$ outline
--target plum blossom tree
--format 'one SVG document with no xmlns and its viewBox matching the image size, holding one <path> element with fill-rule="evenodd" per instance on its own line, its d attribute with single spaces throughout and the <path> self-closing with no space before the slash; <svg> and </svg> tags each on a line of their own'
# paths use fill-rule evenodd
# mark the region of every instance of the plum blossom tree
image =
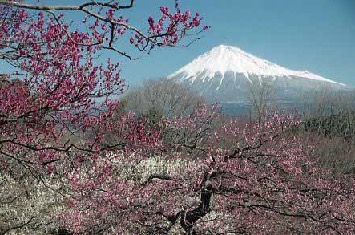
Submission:
<svg viewBox="0 0 355 235">
<path fill-rule="evenodd" d="M 254 234 L 287 233 L 305 233 L 350 234 L 354 232 L 354 201 L 353 180 L 344 181 L 328 178 L 326 172 L 316 166 L 309 154 L 309 147 L 304 145 L 301 137 L 294 136 L 290 131 L 300 123 L 291 117 L 275 115 L 263 124 L 242 125 L 236 120 L 228 121 L 214 129 L 210 124 L 218 115 L 215 108 L 204 107 L 183 119 L 167 120 L 169 128 L 178 130 L 177 141 L 172 141 L 175 153 L 163 154 L 148 158 L 138 152 L 132 152 L 129 158 L 122 152 L 111 153 L 107 158 L 92 162 L 91 169 L 81 173 L 75 172 L 71 177 L 71 183 L 76 190 L 77 200 L 72 200 L 69 205 L 71 209 L 61 215 L 64 227 L 72 228 L 75 233 L 102 232 L 107 233 L 170 234 L 181 233 L 185 234 L 248 233 Z M 163 149 L 164 142 L 157 141 L 154 146 Z M 102 176 L 93 180 L 95 175 Z"/>
<path fill-rule="evenodd" d="M 5 84 L 0 87 L 1 91 L 0 121 L 2 133 L 1 145 L 5 155 L 10 158 L 15 156 L 8 153 L 7 148 L 27 149 L 39 152 L 49 150 L 57 151 L 84 148 L 69 142 L 61 145 L 56 144 L 64 130 L 71 132 L 75 130 L 87 131 L 93 126 L 98 126 L 102 120 L 108 117 L 117 103 L 112 97 L 123 92 L 124 82 L 119 75 L 119 64 L 113 62 L 109 59 L 106 64 L 97 64 L 94 60 L 95 55 L 102 49 L 112 50 L 129 58 L 128 53 L 120 51 L 116 48 L 120 36 L 130 32 L 130 42 L 140 50 L 150 51 L 156 46 L 172 46 L 178 43 L 187 31 L 200 26 L 201 19 L 198 14 L 192 17 L 190 11 L 182 12 L 176 0 L 173 14 L 165 7 L 160 7 L 161 17 L 155 22 L 153 18 L 149 17 L 149 28 L 147 34 L 128 24 L 128 19 L 123 18 L 119 12 L 133 7 L 134 0 L 127 5 L 122 5 L 117 1 L 98 2 L 94 1 L 85 2 L 80 5 L 66 6 L 60 6 L 34 5 L 23 2 L 11 1 L 0 1 L 1 13 L 0 58 L 17 68 L 13 74 L 4 74 L 3 79 Z M 74 11 L 83 12 L 88 29 L 84 31 L 73 29 L 65 22 L 65 16 L 61 14 L 55 14 L 59 11 Z M 85 144 L 87 150 L 93 151 L 98 150 L 102 133 L 97 133 L 90 144 Z M 14 79 L 20 79 L 20 82 L 13 82 Z M 54 160 L 53 156 L 45 162 Z"/>
<path fill-rule="evenodd" d="M 123 92 L 126 86 L 120 75 L 120 67 L 118 63 L 108 59 L 104 64 L 95 59 L 103 49 L 130 59 L 130 53 L 121 50 L 121 44 L 125 42 L 133 49 L 148 53 L 156 47 L 176 46 L 188 32 L 198 33 L 208 28 L 201 27 L 201 18 L 198 14 L 192 15 L 191 11 L 182 11 L 177 0 L 171 11 L 167 6 L 160 7 L 161 16 L 157 19 L 147 18 L 147 32 L 130 24 L 128 19 L 123 17 L 124 11 L 134 7 L 135 0 L 125 1 L 76 1 L 71 5 L 46 5 L 44 1 L 27 1 L 0 0 L 0 58 L 3 62 L 0 86 L 0 157 L 2 173 L 6 171 L 20 175 L 25 171 L 45 183 L 42 177 L 49 174 L 56 175 L 62 178 L 83 165 L 86 160 L 91 161 L 100 157 L 103 152 L 117 148 L 122 149 L 134 149 L 138 142 L 142 146 L 150 143 L 157 135 L 153 130 L 148 133 L 143 130 L 142 120 L 138 121 L 130 114 L 122 118 L 121 123 L 113 123 L 110 118 L 119 103 L 116 97 Z M 102 143 L 106 135 L 116 125 L 120 126 L 118 142 L 109 146 Z M 82 18 L 77 24 L 71 22 L 66 14 L 70 12 Z M 11 225 L 4 230 L 11 231 Z"/>
</svg>

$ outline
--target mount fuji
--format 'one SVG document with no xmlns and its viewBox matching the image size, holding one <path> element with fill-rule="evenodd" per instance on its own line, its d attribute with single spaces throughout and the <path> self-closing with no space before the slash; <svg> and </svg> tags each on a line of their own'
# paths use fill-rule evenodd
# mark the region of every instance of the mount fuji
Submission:
<svg viewBox="0 0 355 235">
<path fill-rule="evenodd" d="M 266 60 L 259 58 L 244 51 L 239 48 L 225 45 L 220 45 L 193 60 L 193 61 L 167 77 L 188 86 L 205 97 L 210 101 L 217 101 L 223 103 L 232 103 L 247 104 L 251 84 L 265 80 L 269 81 L 273 88 L 274 93 L 274 98 L 277 103 L 294 103 L 302 99 L 302 95 L 327 88 L 336 91 L 340 91 L 351 90 L 346 85 L 323 77 L 312 73 L 308 71 L 297 71 L 291 70 Z"/>
</svg>

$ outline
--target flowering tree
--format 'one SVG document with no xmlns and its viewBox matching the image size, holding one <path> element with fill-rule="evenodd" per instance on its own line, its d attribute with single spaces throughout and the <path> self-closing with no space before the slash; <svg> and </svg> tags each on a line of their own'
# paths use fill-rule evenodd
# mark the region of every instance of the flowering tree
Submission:
<svg viewBox="0 0 355 235">
<path fill-rule="evenodd" d="M 177 2 L 173 14 L 165 7 L 161 7 L 161 19 L 155 20 L 149 16 L 149 28 L 146 34 L 128 23 L 128 19 L 122 18 L 120 12 L 133 6 L 134 0 L 127 5 L 122 5 L 117 1 L 109 1 L 105 2 L 89 1 L 80 5 L 64 6 L 30 5 L 24 2 L 10 1 L 0 1 L 1 20 L 0 49 L 0 58 L 17 68 L 13 74 L 2 74 L 0 117 L 2 133 L 1 145 L 5 155 L 11 158 L 19 155 L 5 153 L 7 148 L 17 148 L 10 152 L 24 149 L 38 151 L 45 155 L 46 150 L 60 151 L 74 148 L 79 149 L 84 147 L 64 142 L 60 134 L 79 130 L 85 132 L 96 126 L 100 125 L 102 119 L 108 118 L 118 101 L 112 99 L 113 95 L 121 94 L 125 86 L 119 75 L 119 64 L 108 60 L 106 64 L 97 64 L 94 60 L 95 55 L 102 49 L 112 50 L 129 58 L 128 53 L 120 51 L 116 46 L 121 36 L 130 33 L 129 41 L 140 50 L 150 51 L 156 46 L 172 46 L 178 43 L 188 30 L 199 27 L 201 19 L 197 13 L 195 17 L 188 11 L 182 13 Z M 72 29 L 65 21 L 65 16 L 61 14 L 55 14 L 59 11 L 75 11 L 84 13 L 84 21 L 88 27 L 88 30 Z M 98 150 L 102 133 L 97 133 L 90 144 L 85 143 L 86 149 L 93 151 Z M 51 157 L 43 155 L 42 160 L 47 164 L 56 158 L 50 153 Z"/>
<path fill-rule="evenodd" d="M 318 168 L 309 155 L 309 147 L 304 145 L 301 138 L 292 134 L 292 128 L 297 127 L 298 123 L 289 117 L 275 115 L 263 124 L 245 125 L 236 120 L 227 121 L 222 124 L 214 124 L 219 115 L 214 108 L 203 107 L 186 118 L 170 120 L 165 124 L 164 129 L 168 128 L 175 138 L 169 140 L 175 147 L 168 146 L 171 152 L 162 151 L 159 156 L 156 151 L 154 157 L 148 157 L 136 151 L 127 156 L 127 152 L 117 152 L 109 154 L 106 158 L 91 163 L 90 170 L 73 173 L 70 178 L 77 199 L 68 203 L 69 210 L 60 215 L 64 225 L 78 233 L 99 232 L 118 234 L 125 232 L 143 234 L 173 234 L 177 233 L 196 234 L 237 233 L 265 234 L 274 233 L 315 233 L 322 232 L 327 234 L 350 233 L 355 232 L 353 180 L 343 181 L 329 178 L 324 170 Z M 156 138 L 154 150 L 164 149 L 165 143 Z M 93 180 L 98 174 L 100 178 Z M 161 139 L 165 133 L 160 133 Z"/>
<path fill-rule="evenodd" d="M 4 63 L 0 83 L 0 153 L 1 169 L 11 172 L 12 176 L 28 172 L 44 183 L 42 175 L 53 174 L 62 178 L 82 165 L 85 160 L 91 161 L 98 158 L 102 152 L 114 149 L 133 149 L 137 141 L 149 143 L 149 138 L 154 138 L 154 133 L 146 133 L 140 129 L 142 124 L 129 115 L 123 118 L 121 123 L 110 122 L 112 114 L 120 102 L 115 98 L 125 90 L 124 80 L 120 76 L 119 64 L 109 59 L 104 63 L 99 63 L 96 59 L 102 50 L 111 51 L 131 60 L 131 54 L 120 49 L 120 44 L 125 42 L 133 48 L 148 53 L 156 47 L 175 46 L 190 31 L 197 33 L 205 29 L 200 26 L 201 18 L 198 14 L 194 15 L 189 11 L 182 11 L 177 0 L 172 11 L 165 7 L 160 7 L 161 16 L 157 19 L 147 18 L 147 32 L 129 24 L 129 19 L 122 17 L 124 11 L 134 7 L 134 0 L 127 1 L 124 5 L 121 1 L 75 1 L 75 5 L 46 5 L 44 1 L 33 2 L 6 0 L 0 0 L 0 58 Z M 106 135 L 114 126 L 121 125 L 119 141 L 111 145 L 103 144 Z M 68 12 L 82 17 L 80 24 L 71 23 L 67 17 Z M 4 231 L 12 230 L 12 226 L 6 227 Z M 30 220 L 22 223 L 27 224 Z"/>
</svg>

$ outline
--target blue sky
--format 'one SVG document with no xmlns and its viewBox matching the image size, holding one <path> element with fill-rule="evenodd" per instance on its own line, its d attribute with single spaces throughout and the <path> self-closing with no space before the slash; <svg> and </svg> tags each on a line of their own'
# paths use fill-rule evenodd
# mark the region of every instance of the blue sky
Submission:
<svg viewBox="0 0 355 235">
<path fill-rule="evenodd" d="M 355 87 L 355 0 L 349 0 L 267 0 L 181 0 L 182 7 L 200 13 L 204 16 L 206 24 L 213 26 L 210 30 L 203 34 L 201 39 L 187 48 L 167 48 L 156 50 L 148 57 L 144 57 L 136 61 L 122 60 L 122 74 L 131 86 L 139 84 L 142 79 L 162 77 L 172 73 L 198 56 L 209 50 L 213 47 L 222 44 L 236 46 L 250 53 L 288 68 L 296 70 L 307 70 L 320 75 Z M 132 23 L 137 24 L 144 28 L 146 24 L 146 18 L 154 12 L 158 13 L 158 7 L 162 5 L 172 5 L 173 0 L 158 0 L 142 1 L 136 0 L 136 7 L 128 11 Z"/>
<path fill-rule="evenodd" d="M 181 47 L 157 49 L 149 56 L 144 56 L 138 60 L 130 61 L 113 53 L 105 52 L 101 58 L 110 57 L 120 62 L 122 66 L 122 76 L 130 86 L 137 86 L 144 79 L 163 77 L 170 74 L 212 48 L 221 44 L 236 46 L 254 55 L 294 70 L 307 70 L 333 80 L 355 87 L 355 0 L 180 0 L 183 9 L 189 9 L 193 12 L 199 12 L 204 18 L 204 23 L 211 26 L 210 30 L 200 35 L 201 39 L 187 48 Z M 147 30 L 147 16 L 159 16 L 159 6 L 166 5 L 172 7 L 175 0 L 136 0 L 134 8 L 122 12 L 124 16 L 129 17 L 131 24 Z M 84 1 L 60 0 L 41 0 L 39 4 L 78 4 Z M 80 19 L 80 14 L 67 12 L 67 19 Z M 123 0 L 120 2 L 128 2 L 128 0 Z M 191 38 L 184 41 L 189 42 Z"/>
</svg>

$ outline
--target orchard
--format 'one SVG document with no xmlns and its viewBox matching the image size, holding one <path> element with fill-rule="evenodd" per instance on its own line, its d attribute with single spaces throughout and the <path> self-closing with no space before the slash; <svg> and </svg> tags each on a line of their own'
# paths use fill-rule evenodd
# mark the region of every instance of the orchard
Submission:
<svg viewBox="0 0 355 235">
<path fill-rule="evenodd" d="M 190 34 L 197 35 L 208 29 L 200 15 L 183 9 L 183 2 L 171 1 L 172 6 L 157 7 L 158 18 L 148 17 L 144 29 L 138 28 L 123 16 L 125 11 L 134 11 L 137 1 L 72 1 L 73 5 L 47 5 L 45 1 L 24 1 L 0 0 L 0 57 L 1 61 L 0 98 L 0 234 L 305 234 L 353 234 L 355 230 L 355 198 L 353 177 L 337 178 L 318 164 L 312 153 L 316 147 L 297 131 L 303 123 L 296 115 L 271 113 L 263 123 L 225 117 L 217 104 L 209 105 L 198 102 L 183 115 L 153 117 L 124 111 L 122 103 L 118 96 L 126 92 L 127 84 L 120 75 L 121 66 L 111 58 L 104 62 L 97 59 L 103 52 L 129 61 L 134 53 L 153 53 L 156 48 L 171 47 L 191 44 Z M 74 14 L 82 18 L 73 23 L 69 16 Z"/>
</svg>

